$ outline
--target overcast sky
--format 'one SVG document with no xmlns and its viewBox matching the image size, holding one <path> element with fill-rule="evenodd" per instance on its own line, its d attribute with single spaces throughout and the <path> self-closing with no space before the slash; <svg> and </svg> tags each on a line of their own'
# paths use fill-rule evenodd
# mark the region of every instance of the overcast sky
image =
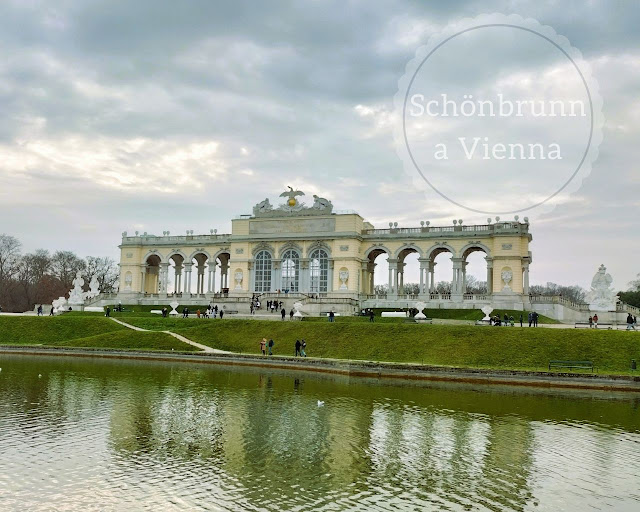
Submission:
<svg viewBox="0 0 640 512">
<path fill-rule="evenodd" d="M 268 196 L 273 204 L 287 185 L 331 199 L 337 209 L 353 209 L 380 228 L 395 220 L 401 226 L 418 226 L 421 219 L 448 226 L 454 218 L 463 218 L 466 224 L 486 222 L 486 216 L 455 207 L 429 189 L 416 187 L 393 146 L 393 99 L 406 66 L 429 37 L 461 19 L 494 12 L 532 17 L 568 38 L 589 63 L 602 95 L 605 123 L 597 161 L 577 192 L 550 212 L 532 221 L 532 283 L 555 282 L 587 286 L 601 262 L 614 277 L 614 286 L 622 290 L 640 270 L 638 237 L 640 108 L 640 4 L 634 1 L 350 1 L 323 2 L 105 1 L 73 0 L 56 2 L 17 0 L 0 3 L 0 231 L 20 238 L 26 252 L 38 248 L 75 250 L 80 255 L 106 255 L 117 258 L 121 231 L 182 234 L 185 230 L 229 232 L 232 216 L 250 212 L 253 205 Z"/>
</svg>

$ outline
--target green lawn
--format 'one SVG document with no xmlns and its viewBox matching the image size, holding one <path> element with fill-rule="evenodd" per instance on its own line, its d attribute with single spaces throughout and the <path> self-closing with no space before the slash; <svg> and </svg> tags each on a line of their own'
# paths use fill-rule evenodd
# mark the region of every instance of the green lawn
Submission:
<svg viewBox="0 0 640 512">
<path fill-rule="evenodd" d="M 101 316 L 73 316 L 69 313 L 62 316 L 50 317 L 0 317 L 0 345 L 10 345 L 99 348 L 147 350 L 170 350 L 189 351 L 198 350 L 192 346 L 184 343 L 167 334 L 154 332 L 149 333 L 131 330 Z"/>
<path fill-rule="evenodd" d="M 102 316 L 65 314 L 57 317 L 0 317 L 1 344 L 87 347 L 154 350 L 194 350 L 159 330 L 171 330 L 197 342 L 219 349 L 238 353 L 259 354 L 259 340 L 264 337 L 275 339 L 275 355 L 293 356 L 295 339 L 304 338 L 308 343 L 307 352 L 310 357 L 379 361 L 420 363 L 442 366 L 546 371 L 549 360 L 592 360 L 601 374 L 630 374 L 630 365 L 632 358 L 640 362 L 640 334 L 626 331 L 589 330 L 420 324 L 402 322 L 358 321 L 339 317 L 335 323 L 312 321 L 297 322 L 226 318 L 222 320 L 201 319 L 163 318 L 147 313 L 122 319 L 130 323 L 156 332 L 142 332 L 130 330 Z"/>
<path fill-rule="evenodd" d="M 629 374 L 631 358 L 640 361 L 640 335 L 632 332 L 508 327 L 489 327 L 395 323 L 311 322 L 279 322 L 229 319 L 221 321 L 183 321 L 183 327 L 174 331 L 202 344 L 228 351 L 255 354 L 259 352 L 259 342 L 262 337 L 274 338 L 276 355 L 293 355 L 295 339 L 302 338 L 307 340 L 307 356 L 346 359 L 422 363 L 431 365 L 505 369 L 546 370 L 549 360 L 592 360 L 600 373 Z"/>
</svg>

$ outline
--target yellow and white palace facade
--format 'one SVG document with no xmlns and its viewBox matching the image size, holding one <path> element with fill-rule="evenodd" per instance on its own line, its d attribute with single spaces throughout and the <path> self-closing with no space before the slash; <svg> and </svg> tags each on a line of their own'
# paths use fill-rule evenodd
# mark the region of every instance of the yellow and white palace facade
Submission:
<svg viewBox="0 0 640 512">
<path fill-rule="evenodd" d="M 345 312 L 366 307 L 406 307 L 413 302 L 427 302 L 431 307 L 476 308 L 488 303 L 521 310 L 529 299 L 529 268 L 532 258 L 529 246 L 532 239 L 527 221 L 505 221 L 476 225 L 466 225 L 456 221 L 453 225 L 436 227 L 423 222 L 419 227 L 399 227 L 395 224 L 383 229 L 376 228 L 356 212 L 334 212 L 332 202 L 314 195 L 308 207 L 299 198 L 304 193 L 291 189 L 283 193 L 284 203 L 274 208 L 267 198 L 255 206 L 252 213 L 233 218 L 231 233 L 194 234 L 191 230 L 184 235 L 123 234 L 120 246 L 120 279 L 117 299 L 123 303 L 166 304 L 172 297 L 183 305 L 215 301 L 236 303 L 239 310 L 248 309 L 252 296 L 278 297 L 302 301 L 314 311 L 341 310 Z M 468 255 L 477 251 L 484 253 L 487 265 L 487 294 L 471 296 L 466 289 L 466 268 Z M 434 273 L 436 256 L 444 252 L 450 253 L 453 265 L 451 293 L 437 294 Z M 417 252 L 419 264 L 419 294 L 407 295 L 403 289 L 405 257 Z M 384 294 L 375 294 L 374 273 L 377 258 L 384 254 L 388 257 L 388 291 Z"/>
</svg>

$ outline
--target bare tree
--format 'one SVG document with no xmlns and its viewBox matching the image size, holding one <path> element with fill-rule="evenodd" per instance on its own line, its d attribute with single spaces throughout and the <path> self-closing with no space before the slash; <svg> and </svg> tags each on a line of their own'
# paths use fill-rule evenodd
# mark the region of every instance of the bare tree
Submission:
<svg viewBox="0 0 640 512">
<path fill-rule="evenodd" d="M 4 234 L 0 234 L 0 287 L 8 280 L 13 278 L 17 272 L 19 263 L 21 244 L 18 239 L 12 236 Z"/>
<path fill-rule="evenodd" d="M 547 282 L 546 285 L 534 285 L 530 287 L 530 293 L 534 295 L 553 295 L 555 296 L 560 295 L 577 303 L 584 303 L 586 296 L 586 290 L 577 285 L 569 286 L 560 285 L 551 282 Z"/>
<path fill-rule="evenodd" d="M 465 281 L 467 293 L 474 294 L 483 294 L 487 293 L 487 286 L 486 281 L 482 281 L 478 280 L 475 276 L 471 275 L 466 275 Z"/>
<path fill-rule="evenodd" d="M 441 281 L 437 283 L 436 288 L 436 292 L 442 294 L 447 294 L 451 293 L 452 285 L 452 283 L 448 281 Z"/>
<path fill-rule="evenodd" d="M 101 292 L 108 293 L 113 292 L 118 281 L 118 269 L 115 261 L 107 257 L 98 257 L 88 256 L 86 259 L 86 266 L 84 274 L 86 277 L 85 281 L 88 284 L 95 275 L 97 278 Z"/>
<path fill-rule="evenodd" d="M 64 289 L 68 290 L 72 287 L 72 282 L 78 270 L 84 271 L 87 263 L 71 251 L 56 251 L 51 258 L 52 262 L 52 275 L 60 281 Z"/>
<path fill-rule="evenodd" d="M 417 283 L 404 283 L 403 285 L 404 293 L 410 295 L 417 295 L 420 293 L 419 284 Z"/>
<path fill-rule="evenodd" d="M 380 285 L 375 285 L 374 288 L 374 294 L 379 295 L 386 295 L 388 292 L 388 285 L 386 284 L 382 284 Z"/>
</svg>

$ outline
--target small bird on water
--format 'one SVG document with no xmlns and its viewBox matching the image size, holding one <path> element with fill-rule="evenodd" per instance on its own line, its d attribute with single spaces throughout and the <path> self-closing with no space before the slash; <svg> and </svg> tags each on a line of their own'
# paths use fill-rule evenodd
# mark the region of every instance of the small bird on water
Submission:
<svg viewBox="0 0 640 512">
<path fill-rule="evenodd" d="M 317 406 L 320 407 L 324 406 L 324 401 L 322 401 L 318 400 L 317 402 Z"/>
</svg>

